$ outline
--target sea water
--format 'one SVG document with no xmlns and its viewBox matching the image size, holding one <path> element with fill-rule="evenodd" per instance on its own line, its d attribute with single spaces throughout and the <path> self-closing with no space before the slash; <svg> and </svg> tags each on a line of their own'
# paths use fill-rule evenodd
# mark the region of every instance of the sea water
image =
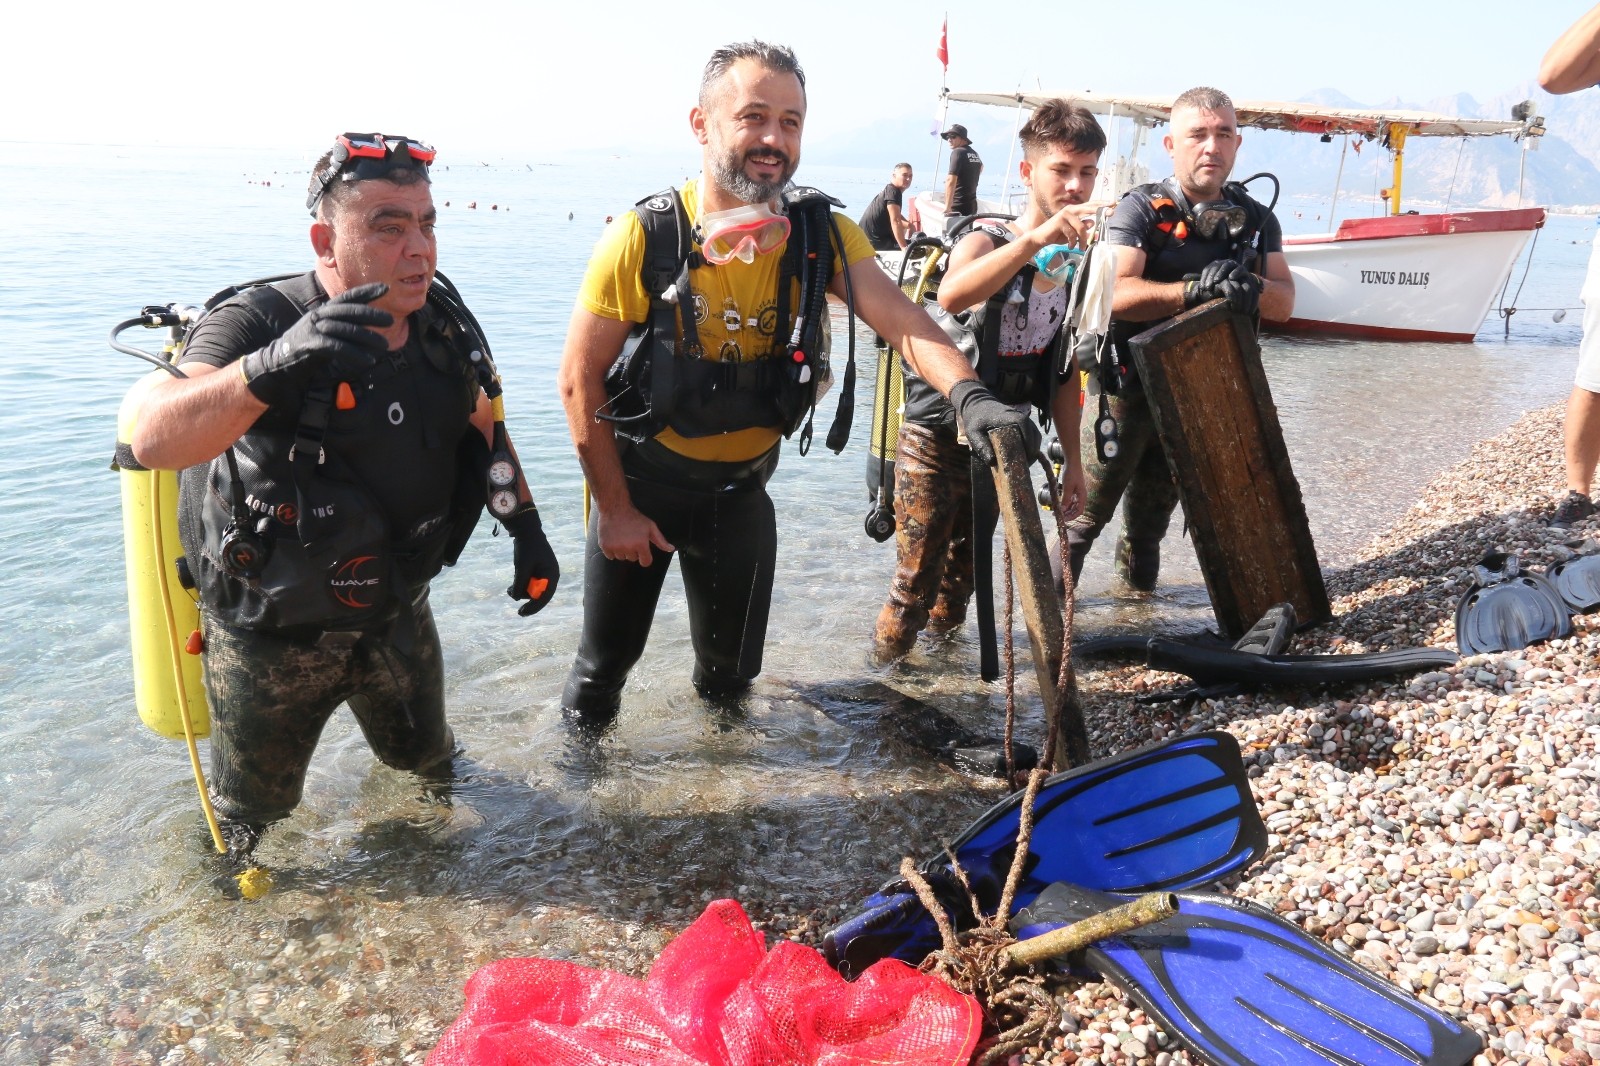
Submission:
<svg viewBox="0 0 1600 1066">
<path fill-rule="evenodd" d="M 862 533 L 873 350 L 861 330 L 856 430 L 845 454 L 786 452 L 774 483 L 780 549 L 764 675 L 743 716 L 712 715 L 693 694 L 682 587 L 671 578 L 603 766 L 572 765 L 556 704 L 581 618 L 583 486 L 554 385 L 566 323 L 589 250 L 607 222 L 642 195 L 683 178 L 697 160 L 546 165 L 534 160 L 444 162 L 434 172 L 441 263 L 485 325 L 505 382 L 508 420 L 564 572 L 556 600 L 536 618 L 519 618 L 507 596 L 512 546 L 485 520 L 458 565 L 434 583 L 451 721 L 471 760 L 451 805 L 429 803 L 409 777 L 376 766 L 347 714 L 331 721 L 310 772 L 304 804 L 260 848 L 279 888 L 258 904 L 239 903 L 211 858 L 184 747 L 145 731 L 133 712 L 117 478 L 109 469 L 119 397 L 148 367 L 109 349 L 107 331 L 146 304 L 199 303 L 223 285 L 309 266 L 303 191 L 310 159 L 270 152 L 7 144 L 0 165 L 9 233 L 0 248 L 0 485 L 0 784 L 0 1060 L 34 1062 L 77 1039 L 88 1063 L 114 1044 L 152 1054 L 189 1039 L 202 1061 L 352 1061 L 358 1047 L 403 1060 L 449 1015 L 475 962 L 511 953 L 579 957 L 596 932 L 652 920 L 661 905 L 751 893 L 809 906 L 843 901 L 958 829 L 996 793 L 855 722 L 833 720 L 793 693 L 806 685 L 883 679 L 927 696 L 975 727 L 996 728 L 1003 697 L 978 681 L 971 634 L 919 651 L 888 673 L 870 667 L 865 654 L 894 554 Z M 1553 216 L 1537 243 L 1508 338 L 1492 316 L 1474 345 L 1429 345 L 1267 337 L 1262 355 L 1323 562 L 1335 567 L 1411 503 L 1426 481 L 1526 410 L 1560 400 L 1569 388 L 1582 313 L 1551 321 L 1553 308 L 1575 308 L 1593 222 Z M 1193 626 L 1210 621 L 1192 550 L 1175 531 L 1155 598 L 1119 599 L 1099 547 L 1085 572 L 1083 625 Z M 881 185 L 881 165 L 813 170 L 799 175 L 860 209 Z M 307 989 L 306 957 L 340 980 Z M 819 443 L 834 413 L 831 399 L 817 412 Z M 135 330 L 128 338 L 156 348 L 160 334 Z M 329 988 L 355 987 L 354 1006 Z"/>
</svg>

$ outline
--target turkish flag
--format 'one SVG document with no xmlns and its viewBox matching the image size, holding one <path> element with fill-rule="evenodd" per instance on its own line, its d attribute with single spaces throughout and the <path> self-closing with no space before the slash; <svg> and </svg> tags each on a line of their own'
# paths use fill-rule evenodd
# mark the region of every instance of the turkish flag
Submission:
<svg viewBox="0 0 1600 1066">
<path fill-rule="evenodd" d="M 940 61 L 943 67 L 947 72 L 948 66 L 948 50 L 947 41 L 948 19 L 947 14 L 942 24 L 936 56 Z"/>
</svg>

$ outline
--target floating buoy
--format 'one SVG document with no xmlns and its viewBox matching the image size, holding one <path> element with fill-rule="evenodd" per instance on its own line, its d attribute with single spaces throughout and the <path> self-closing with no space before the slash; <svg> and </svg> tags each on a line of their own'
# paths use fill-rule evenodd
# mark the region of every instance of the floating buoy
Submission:
<svg viewBox="0 0 1600 1066">
<path fill-rule="evenodd" d="M 470 209 L 476 209 L 476 202 L 472 201 L 466 206 Z"/>
</svg>

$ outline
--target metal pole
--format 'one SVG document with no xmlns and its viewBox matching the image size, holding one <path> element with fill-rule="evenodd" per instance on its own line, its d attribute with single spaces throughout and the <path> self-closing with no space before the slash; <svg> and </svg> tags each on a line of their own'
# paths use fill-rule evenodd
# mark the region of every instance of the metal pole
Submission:
<svg viewBox="0 0 1600 1066">
<path fill-rule="evenodd" d="M 1346 133 L 1341 151 L 1341 156 L 1330 206 L 1330 217 L 1328 225 L 1328 232 L 1333 232 L 1337 205 L 1342 177 L 1342 173 L 1349 147 L 1349 134 Z"/>
</svg>

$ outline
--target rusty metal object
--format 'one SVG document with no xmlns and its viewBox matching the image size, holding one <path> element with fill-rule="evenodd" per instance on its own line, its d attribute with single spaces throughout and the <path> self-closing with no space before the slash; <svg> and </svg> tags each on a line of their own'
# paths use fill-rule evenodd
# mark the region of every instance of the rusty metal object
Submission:
<svg viewBox="0 0 1600 1066">
<path fill-rule="evenodd" d="M 1013 943 L 1004 950 L 1001 961 L 1005 965 L 1018 967 L 1032 965 L 1081 950 L 1092 944 L 1165 919 L 1176 913 L 1178 902 L 1175 893 L 1156 892 L 1143 895 L 1127 903 L 1028 940 Z"/>
</svg>

